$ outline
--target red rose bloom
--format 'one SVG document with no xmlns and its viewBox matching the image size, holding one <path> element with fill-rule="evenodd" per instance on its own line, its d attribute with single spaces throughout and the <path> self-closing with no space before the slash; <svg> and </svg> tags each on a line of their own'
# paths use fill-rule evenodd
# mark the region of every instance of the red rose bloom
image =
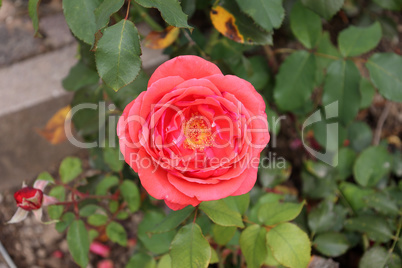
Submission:
<svg viewBox="0 0 402 268">
<path fill-rule="evenodd" d="M 36 189 L 28 186 L 23 188 L 16 192 L 15 191 L 14 197 L 17 203 L 17 206 L 27 211 L 36 210 L 41 208 L 43 200 L 43 193 L 40 189 Z"/>
<path fill-rule="evenodd" d="M 144 188 L 156 199 L 163 199 L 172 210 L 181 209 L 188 205 L 196 206 L 202 201 L 216 200 L 231 196 L 241 195 L 250 191 L 256 180 L 260 153 L 269 141 L 268 126 L 263 99 L 249 82 L 232 75 L 223 75 L 217 66 L 197 56 L 180 56 L 166 62 L 159 67 L 150 78 L 147 91 L 143 92 L 125 108 L 117 127 L 121 151 L 126 161 L 138 174 Z"/>
</svg>

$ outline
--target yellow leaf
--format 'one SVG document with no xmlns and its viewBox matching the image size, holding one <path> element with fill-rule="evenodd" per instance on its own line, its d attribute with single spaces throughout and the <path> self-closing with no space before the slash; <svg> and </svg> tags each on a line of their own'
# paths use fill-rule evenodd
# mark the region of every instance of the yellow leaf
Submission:
<svg viewBox="0 0 402 268">
<path fill-rule="evenodd" d="M 214 26 L 220 33 L 229 38 L 237 42 L 244 43 L 244 38 L 242 34 L 240 33 L 236 24 L 236 20 L 234 16 L 229 12 L 227 10 L 220 6 L 216 6 L 211 9 L 210 15 L 212 22 Z"/>
<path fill-rule="evenodd" d="M 153 49 L 162 49 L 167 47 L 171 45 L 177 38 L 179 34 L 180 30 L 179 28 L 171 26 L 168 27 L 162 31 L 153 31 L 148 34 L 145 39 L 145 46 L 150 48 Z"/>
<path fill-rule="evenodd" d="M 67 106 L 57 111 L 47 123 L 45 127 L 42 129 L 36 129 L 37 132 L 50 143 L 54 145 L 64 142 L 67 139 L 65 129 L 65 121 L 70 119 L 70 115 L 69 113 L 71 109 L 70 105 Z"/>
</svg>

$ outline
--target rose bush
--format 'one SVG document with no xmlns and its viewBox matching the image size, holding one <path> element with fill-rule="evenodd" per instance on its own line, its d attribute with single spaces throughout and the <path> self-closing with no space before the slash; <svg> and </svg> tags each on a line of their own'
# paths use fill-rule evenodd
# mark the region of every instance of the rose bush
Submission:
<svg viewBox="0 0 402 268">
<path fill-rule="evenodd" d="M 250 191 L 256 181 L 260 153 L 269 141 L 268 126 L 264 100 L 249 82 L 232 75 L 223 75 L 217 66 L 197 56 L 180 56 L 166 62 L 156 69 L 149 81 L 147 90 L 143 92 L 126 107 L 118 123 L 117 131 L 120 143 L 120 149 L 126 161 L 139 175 L 143 187 L 156 199 L 163 199 L 172 210 L 181 209 L 188 205 L 196 206 L 202 201 L 216 200 L 230 196 L 241 195 Z"/>
</svg>

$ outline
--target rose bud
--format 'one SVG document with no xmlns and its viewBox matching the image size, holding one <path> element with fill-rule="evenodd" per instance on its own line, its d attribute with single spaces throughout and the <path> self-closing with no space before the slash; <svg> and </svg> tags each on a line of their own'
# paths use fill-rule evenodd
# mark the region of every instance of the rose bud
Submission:
<svg viewBox="0 0 402 268">
<path fill-rule="evenodd" d="M 27 186 L 18 191 L 14 194 L 14 197 L 17 203 L 17 206 L 27 211 L 36 210 L 41 208 L 43 199 L 43 193 L 40 189 L 36 189 L 32 187 Z"/>
<path fill-rule="evenodd" d="M 7 222 L 8 224 L 21 222 L 28 216 L 28 212 L 31 211 L 33 212 L 38 221 L 42 222 L 42 207 L 54 204 L 58 202 L 56 198 L 43 194 L 43 191 L 49 182 L 44 180 L 36 180 L 32 188 L 23 183 L 22 189 L 18 190 L 14 195 L 18 208 L 11 220 Z"/>
<path fill-rule="evenodd" d="M 250 191 L 256 182 L 260 153 L 266 146 L 270 138 L 264 100 L 251 83 L 232 75 L 224 75 L 216 65 L 200 57 L 187 55 L 174 58 L 164 63 L 155 70 L 148 83 L 148 88 L 126 106 L 117 126 L 120 148 L 125 160 L 138 174 L 142 185 L 150 195 L 157 199 L 164 200 L 167 206 L 174 210 L 179 210 L 189 205 L 196 206 L 203 201 L 217 200 L 230 196 L 242 195 Z"/>
</svg>

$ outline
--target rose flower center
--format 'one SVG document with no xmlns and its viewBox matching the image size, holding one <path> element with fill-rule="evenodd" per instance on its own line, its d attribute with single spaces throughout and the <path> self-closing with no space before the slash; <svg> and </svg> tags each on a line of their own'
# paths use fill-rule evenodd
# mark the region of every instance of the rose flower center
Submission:
<svg viewBox="0 0 402 268">
<path fill-rule="evenodd" d="M 183 126 L 184 131 L 184 135 L 186 139 L 184 142 L 185 147 L 193 150 L 197 149 L 203 151 L 205 147 L 209 147 L 213 145 L 214 137 L 210 126 L 204 118 L 203 116 L 193 115 Z"/>
</svg>

